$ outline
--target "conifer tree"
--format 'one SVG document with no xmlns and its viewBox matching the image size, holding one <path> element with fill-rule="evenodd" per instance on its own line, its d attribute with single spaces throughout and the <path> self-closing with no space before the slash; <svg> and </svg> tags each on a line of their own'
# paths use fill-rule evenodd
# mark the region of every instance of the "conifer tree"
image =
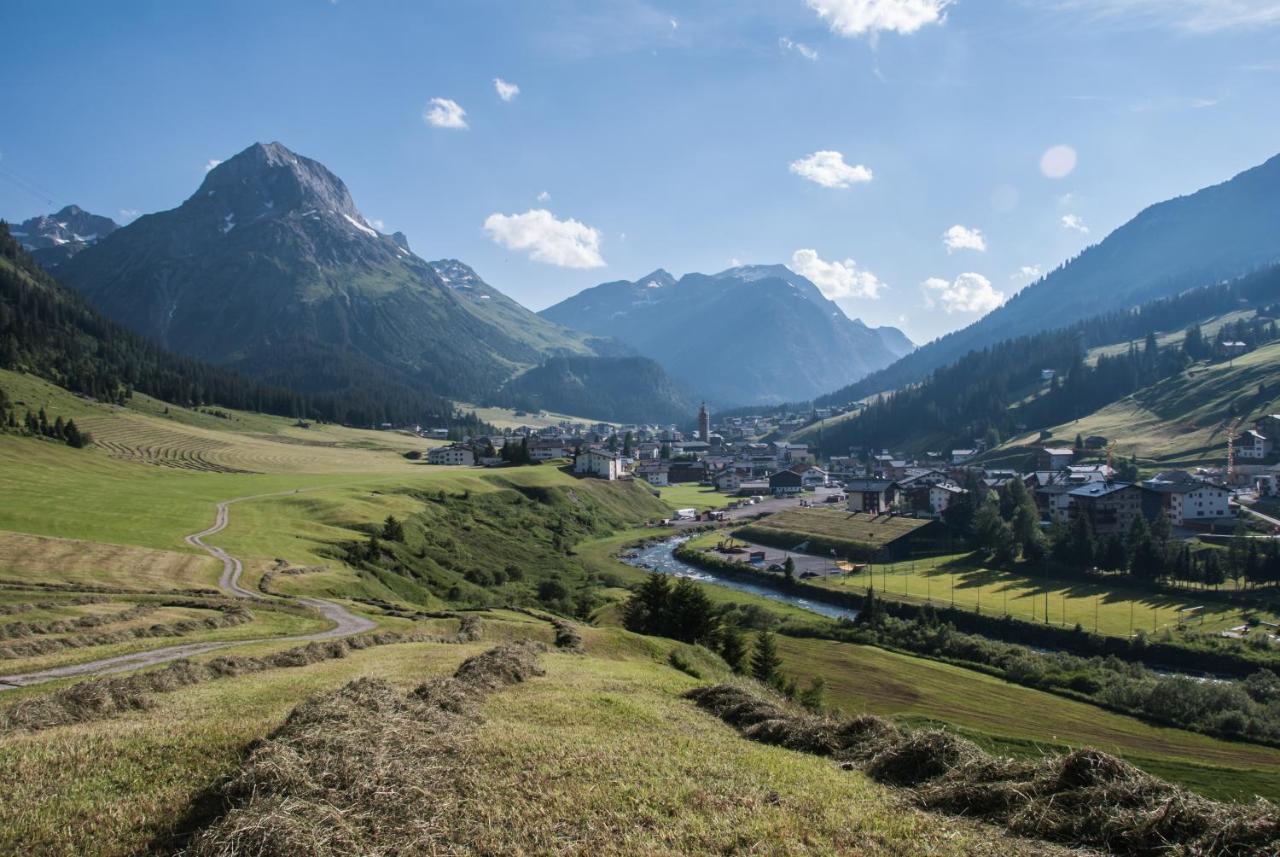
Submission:
<svg viewBox="0 0 1280 857">
<path fill-rule="evenodd" d="M 755 647 L 751 660 L 751 669 L 753 677 L 766 684 L 776 684 L 780 679 L 779 671 L 781 666 L 781 661 L 776 648 L 776 642 L 772 633 L 768 629 L 758 632 Z"/>
</svg>

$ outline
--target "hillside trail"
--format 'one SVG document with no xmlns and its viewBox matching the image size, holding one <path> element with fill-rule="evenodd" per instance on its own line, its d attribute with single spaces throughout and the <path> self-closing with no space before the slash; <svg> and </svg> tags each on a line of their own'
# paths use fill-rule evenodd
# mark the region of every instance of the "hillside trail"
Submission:
<svg viewBox="0 0 1280 857">
<path fill-rule="evenodd" d="M 312 608 L 334 624 L 329 629 L 311 634 L 215 642 L 182 644 L 17 675 L 0 675 L 0 692 L 65 678 L 103 675 L 157 665 L 226 648 L 266 642 L 299 642 L 325 640 L 355 635 L 377 627 L 373 621 L 354 614 L 338 603 L 322 599 L 297 597 L 289 601 Z M 218 587 L 232 597 L 258 602 L 267 601 L 262 595 L 245 588 L 240 582 L 244 564 L 239 558 L 219 547 L 207 544 L 203 540 L 222 531 L 230 524 L 230 505 L 235 503 L 296 492 L 289 491 L 235 498 L 217 503 L 214 525 L 204 530 L 185 536 L 186 543 L 204 551 L 223 564 Z"/>
</svg>

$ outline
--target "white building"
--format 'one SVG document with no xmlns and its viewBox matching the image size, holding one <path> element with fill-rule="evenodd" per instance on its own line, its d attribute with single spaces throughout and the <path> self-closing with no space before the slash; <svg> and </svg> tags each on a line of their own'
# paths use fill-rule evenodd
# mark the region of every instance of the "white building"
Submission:
<svg viewBox="0 0 1280 857">
<path fill-rule="evenodd" d="M 1273 446 L 1272 441 L 1255 430 L 1248 430 L 1239 437 L 1236 444 L 1236 454 L 1239 459 L 1264 459 L 1271 453 Z"/>
<path fill-rule="evenodd" d="M 621 474 L 620 455 L 605 450 L 593 449 L 586 449 L 579 453 L 574 460 L 574 473 L 578 475 L 590 476 L 610 480 L 617 480 Z"/>
<path fill-rule="evenodd" d="M 475 462 L 475 456 L 471 447 L 460 444 L 436 447 L 428 450 L 428 464 L 435 465 L 473 466 Z"/>
<path fill-rule="evenodd" d="M 1164 508 L 1171 522 L 1176 526 L 1199 521 L 1205 522 L 1233 517 L 1229 505 L 1230 492 L 1226 487 L 1188 477 L 1169 481 L 1157 479 L 1144 482 L 1143 487 L 1162 495 Z"/>
<path fill-rule="evenodd" d="M 931 513 L 936 516 L 941 516 L 955 499 L 965 493 L 965 489 L 953 483 L 939 483 L 929 486 L 929 504 Z"/>
<path fill-rule="evenodd" d="M 633 475 L 656 487 L 666 487 L 669 483 L 669 467 L 665 464 L 654 462 L 645 462 L 637 465 L 633 471 Z"/>
</svg>

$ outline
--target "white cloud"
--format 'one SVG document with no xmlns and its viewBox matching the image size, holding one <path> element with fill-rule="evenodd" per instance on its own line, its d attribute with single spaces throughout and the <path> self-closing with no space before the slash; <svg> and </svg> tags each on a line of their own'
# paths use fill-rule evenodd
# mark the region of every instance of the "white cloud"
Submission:
<svg viewBox="0 0 1280 857">
<path fill-rule="evenodd" d="M 1111 22 L 1130 25 L 1167 27 L 1200 33 L 1236 28 L 1249 29 L 1280 25 L 1280 5 L 1274 0 L 1056 0 L 1055 6 L 1058 10 L 1082 15 L 1091 22 Z"/>
<path fill-rule="evenodd" d="M 520 93 L 520 89 L 518 85 L 506 81 L 499 77 L 494 79 L 493 83 L 497 94 L 504 102 L 510 102 Z"/>
<path fill-rule="evenodd" d="M 1086 226 L 1081 218 L 1075 214 L 1066 214 L 1061 219 L 1061 224 L 1063 228 L 1079 232 L 1086 235 L 1090 233 L 1090 229 Z"/>
<path fill-rule="evenodd" d="M 670 18 L 669 21 L 672 30 L 676 30 L 679 29 L 680 23 L 676 18 Z"/>
<path fill-rule="evenodd" d="M 1042 268 L 1038 265 L 1023 265 L 1014 273 L 1010 276 L 1010 280 L 1025 282 L 1031 282 L 1040 279 L 1043 275 Z"/>
<path fill-rule="evenodd" d="M 1065 178 L 1073 172 L 1077 164 L 1078 158 L 1076 151 L 1072 147 L 1065 145 L 1055 145 L 1044 152 L 1040 161 L 1040 167 L 1042 174 L 1049 178 L 1056 179 Z"/>
<path fill-rule="evenodd" d="M 135 209 L 119 209 L 118 213 L 122 221 L 130 221 L 137 218 L 140 214 L 140 211 Z"/>
<path fill-rule="evenodd" d="M 546 209 L 532 209 L 521 214 L 509 215 L 495 213 L 486 218 L 483 227 L 493 241 L 510 249 L 530 251 L 530 259 L 568 268 L 593 268 L 606 266 L 599 250 L 601 236 L 598 230 L 573 219 L 558 220 Z"/>
<path fill-rule="evenodd" d="M 218 159 L 209 159 L 206 163 L 204 167 L 205 172 L 208 172 L 212 170 L 222 163 L 222 161 Z"/>
<path fill-rule="evenodd" d="M 886 286 L 870 271 L 860 270 L 852 258 L 841 261 L 827 261 L 820 259 L 814 249 L 799 249 L 794 252 L 790 266 L 792 270 L 813 282 L 827 299 L 856 298 L 876 299 Z"/>
<path fill-rule="evenodd" d="M 469 127 L 465 119 L 466 111 L 456 102 L 450 99 L 437 97 L 430 100 L 428 107 L 424 109 L 423 120 L 434 127 L 453 129 L 465 129 Z"/>
<path fill-rule="evenodd" d="M 873 177 L 872 170 L 862 165 L 849 165 L 844 160 L 841 152 L 824 150 L 815 152 L 791 163 L 789 169 L 793 173 L 828 188 L 848 188 L 851 184 L 870 182 Z"/>
<path fill-rule="evenodd" d="M 869 35 L 874 38 L 881 32 L 893 32 L 904 35 L 914 33 L 925 25 L 944 23 L 946 10 L 955 0 L 806 0 L 808 6 L 827 22 L 832 31 L 847 38 Z"/>
<path fill-rule="evenodd" d="M 551 199 L 551 195 L 549 191 L 543 190 L 536 195 L 536 200 L 540 202 L 545 202 Z"/>
<path fill-rule="evenodd" d="M 968 228 L 958 224 L 949 228 L 943 235 L 943 240 L 949 254 L 957 250 L 974 250 L 980 252 L 985 252 L 987 248 L 986 241 L 980 230 Z"/>
<path fill-rule="evenodd" d="M 743 263 L 736 257 L 731 257 L 728 262 L 728 268 L 734 268 L 741 267 Z"/>
<path fill-rule="evenodd" d="M 796 52 L 807 60 L 814 61 L 818 60 L 818 54 L 816 50 L 803 43 L 795 41 L 784 36 L 779 38 L 779 44 L 782 49 Z"/>
<path fill-rule="evenodd" d="M 998 307 L 1004 302 L 1005 296 L 1003 292 L 994 289 L 987 277 L 974 273 L 962 273 L 953 282 L 940 278 L 929 278 L 921 285 L 925 289 L 926 305 L 933 308 L 936 299 L 940 303 L 947 314 L 960 313 L 986 313 Z"/>
<path fill-rule="evenodd" d="M 370 219 L 366 218 L 366 222 L 372 227 L 379 232 L 385 232 L 385 222 L 381 219 Z"/>
</svg>

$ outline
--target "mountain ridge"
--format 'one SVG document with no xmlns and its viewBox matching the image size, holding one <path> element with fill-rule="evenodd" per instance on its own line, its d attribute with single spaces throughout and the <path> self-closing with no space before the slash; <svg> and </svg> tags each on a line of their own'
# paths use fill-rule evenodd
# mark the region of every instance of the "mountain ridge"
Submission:
<svg viewBox="0 0 1280 857">
<path fill-rule="evenodd" d="M 676 380 L 717 404 L 770 404 L 815 396 L 832 388 L 825 385 L 838 378 L 856 378 L 892 362 L 904 347 L 914 347 L 899 330 L 887 334 L 849 317 L 808 279 L 782 265 L 737 266 L 715 274 L 689 273 L 677 279 L 661 268 L 634 281 L 618 280 L 594 286 L 540 312 L 543 317 L 569 327 L 600 335 L 611 335 L 661 364 Z"/>
</svg>

